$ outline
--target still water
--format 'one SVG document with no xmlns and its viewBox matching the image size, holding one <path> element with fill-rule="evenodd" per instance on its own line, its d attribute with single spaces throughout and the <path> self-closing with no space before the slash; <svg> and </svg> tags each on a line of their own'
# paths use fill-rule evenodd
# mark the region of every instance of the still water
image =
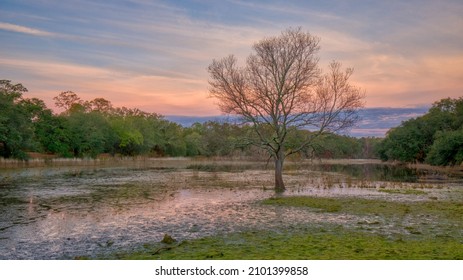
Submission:
<svg viewBox="0 0 463 280">
<path fill-rule="evenodd" d="M 232 172 L 209 172 L 187 169 L 187 164 L 178 162 L 161 165 L 147 162 L 141 166 L 45 167 L 0 170 L 0 259 L 71 259 L 81 256 L 98 257 L 115 251 L 141 248 L 144 244 L 160 241 L 166 232 L 178 240 L 190 239 L 205 236 L 240 231 L 289 227 L 305 223 L 334 223 L 348 226 L 357 222 L 358 217 L 345 214 L 320 213 L 301 208 L 288 208 L 263 205 L 258 201 L 276 195 L 272 190 L 272 170 L 261 169 Z M 422 181 L 424 175 L 410 170 L 392 171 L 379 165 L 359 165 L 349 168 L 344 165 L 317 165 L 311 168 L 303 167 L 290 171 L 285 177 L 288 189 L 284 195 L 306 194 L 313 195 L 355 195 L 387 198 L 387 194 L 379 192 L 374 188 L 347 187 L 347 181 L 365 180 L 364 176 L 373 176 L 372 180 L 383 180 L 392 172 L 396 180 L 410 182 Z M 330 188 L 323 186 L 328 175 L 330 179 Z M 446 195 L 439 188 L 434 195 Z M 431 191 L 421 198 L 425 199 L 431 195 Z M 445 178 L 440 180 L 445 184 Z"/>
</svg>

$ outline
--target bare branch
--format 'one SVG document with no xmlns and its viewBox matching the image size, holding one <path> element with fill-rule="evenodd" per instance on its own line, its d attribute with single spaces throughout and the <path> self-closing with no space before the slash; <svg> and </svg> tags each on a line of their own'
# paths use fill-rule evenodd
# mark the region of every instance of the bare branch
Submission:
<svg viewBox="0 0 463 280">
<path fill-rule="evenodd" d="M 285 30 L 280 36 L 266 38 L 253 45 L 254 52 L 247 58 L 246 67 L 238 67 L 236 58 L 232 55 L 219 60 L 213 60 L 208 69 L 210 76 L 210 96 L 217 99 L 219 107 L 224 113 L 242 116 L 247 123 L 251 124 L 258 139 L 257 145 L 267 150 L 274 159 L 276 164 L 276 168 L 281 171 L 284 158 L 287 154 L 295 153 L 307 147 L 314 138 L 326 132 L 337 132 L 352 127 L 358 120 L 358 109 L 363 107 L 364 94 L 360 89 L 349 84 L 349 79 L 353 72 L 351 68 L 342 71 L 340 63 L 333 61 L 329 66 L 329 72 L 322 76 L 318 64 L 319 38 L 308 33 L 302 32 L 301 28 Z M 317 129 L 304 139 L 299 146 L 285 152 L 285 146 L 288 135 L 292 133 L 293 129 Z"/>
</svg>

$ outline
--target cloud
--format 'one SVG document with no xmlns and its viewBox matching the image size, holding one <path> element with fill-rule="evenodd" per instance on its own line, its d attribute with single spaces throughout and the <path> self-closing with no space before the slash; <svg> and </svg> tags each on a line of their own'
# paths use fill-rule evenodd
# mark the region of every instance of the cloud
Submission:
<svg viewBox="0 0 463 280">
<path fill-rule="evenodd" d="M 395 108 L 394 108 L 367 108 L 360 110 L 360 115 L 362 119 L 357 126 L 349 130 L 346 134 L 355 137 L 384 137 L 391 128 L 399 126 L 404 121 L 424 115 L 428 111 L 428 107 Z M 187 127 L 197 122 L 203 123 L 209 121 L 217 121 L 221 122 L 226 121 L 232 121 L 236 118 L 234 116 L 214 115 L 203 117 L 179 115 L 167 115 L 166 118 L 171 121 L 175 122 Z"/>
<path fill-rule="evenodd" d="M 22 72 L 22 77 L 27 77 L 25 85 L 29 90 L 28 95 L 42 99 L 53 109 L 52 97 L 58 95 L 60 91 L 72 90 L 85 100 L 91 100 L 97 97 L 101 97 L 109 100 L 116 106 L 136 107 L 147 111 L 163 114 L 184 114 L 187 110 L 190 114 L 205 115 L 217 114 L 218 111 L 212 100 L 208 98 L 206 81 L 201 79 L 177 77 L 178 75 L 165 76 L 155 75 L 142 75 L 120 71 L 116 69 L 83 65 L 73 63 L 48 60 L 30 60 L 0 58 L 0 69 L 8 69 Z M 0 75 L 5 75 L 1 70 Z"/>
<path fill-rule="evenodd" d="M 395 107 L 417 104 L 429 104 L 442 98 L 462 96 L 463 58 L 461 54 L 463 19 L 463 6 L 458 0 L 434 1 L 379 1 L 366 3 L 338 1 L 262 1 L 247 2 L 239 0 L 219 1 L 163 1 L 131 0 L 127 3 L 84 0 L 71 1 L 33 1 L 24 9 L 6 6 L 0 13 L 0 18 L 11 23 L 0 22 L 0 30 L 31 35 L 25 39 L 3 32 L 6 37 L 0 46 L 0 57 L 9 59 L 9 63 L 3 58 L 0 74 L 12 80 L 36 87 L 38 92 L 56 95 L 59 91 L 74 89 L 82 94 L 106 97 L 115 102 L 144 106 L 146 110 L 167 112 L 168 108 L 180 114 L 184 111 L 206 114 L 217 112 L 216 106 L 207 97 L 207 67 L 213 59 L 235 54 L 242 64 L 252 50 L 252 45 L 264 37 L 278 35 L 284 28 L 300 26 L 313 34 L 321 37 L 320 66 L 325 68 L 332 59 L 339 60 L 346 67 L 353 67 L 355 72 L 351 79 L 352 83 L 366 89 L 366 102 L 368 107 L 388 106 Z M 141 102 L 139 98 L 144 98 L 150 102 Z M 44 41 L 39 37 L 50 37 Z M 192 102 L 189 109 L 187 102 Z"/>
<path fill-rule="evenodd" d="M 37 36 L 54 36 L 54 33 L 49 32 L 40 30 L 38 29 L 27 27 L 19 25 L 2 22 L 0 22 L 0 29 L 12 32 L 27 34 Z"/>
<path fill-rule="evenodd" d="M 404 57 L 398 54 L 380 54 L 370 53 L 356 60 L 356 72 L 352 77 L 355 81 L 367 91 L 367 106 L 371 107 L 382 106 L 397 106 L 398 102 L 401 102 L 403 107 L 410 104 L 430 104 L 440 99 L 448 96 L 453 97 L 461 96 L 462 92 L 463 70 L 460 66 L 463 62 L 463 56 L 450 54 L 438 54 L 410 57 Z"/>
</svg>

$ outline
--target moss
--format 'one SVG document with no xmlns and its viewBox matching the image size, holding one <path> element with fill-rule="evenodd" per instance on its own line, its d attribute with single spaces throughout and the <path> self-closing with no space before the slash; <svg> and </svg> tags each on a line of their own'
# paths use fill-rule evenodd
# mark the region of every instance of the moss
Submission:
<svg viewBox="0 0 463 280">
<path fill-rule="evenodd" d="M 259 163 L 248 163 L 234 164 L 212 163 L 203 163 L 199 164 L 191 164 L 186 167 L 186 169 L 195 170 L 195 171 L 212 172 L 237 172 L 235 173 L 242 172 L 248 170 L 264 170 L 266 169 L 264 165 Z"/>
<path fill-rule="evenodd" d="M 123 254 L 119 254 L 117 258 L 126 259 L 238 259 L 261 259 L 265 260 L 280 259 L 301 259 L 305 260 L 312 259 L 320 259 L 325 260 L 330 259 L 463 259 L 463 244 L 455 240 L 441 238 L 405 239 L 398 239 L 392 240 L 383 236 L 357 232 L 340 228 L 327 230 L 311 229 L 301 230 L 294 232 L 279 232 L 265 231 L 236 233 L 224 236 L 214 236 L 183 242 L 177 247 L 157 253 L 159 245 L 155 244 L 141 251 Z"/>
<path fill-rule="evenodd" d="M 463 241 L 461 237 L 463 203 L 456 201 L 432 201 L 406 202 L 348 197 L 334 198 L 302 196 L 278 197 L 263 200 L 262 204 L 277 207 L 307 207 L 309 211 L 329 212 L 335 214 L 348 214 L 366 218 L 357 223 L 357 227 L 346 227 L 329 223 L 307 223 L 271 230 L 249 231 L 206 237 L 198 239 L 183 241 L 172 247 L 164 248 L 166 244 L 158 243 L 149 244 L 137 251 L 118 253 L 108 257 L 112 259 L 227 259 L 233 260 L 254 259 L 322 259 L 326 260 L 341 259 L 463 259 Z M 390 235 L 380 230 L 384 222 L 393 221 L 402 230 Z M 439 231 L 435 231 L 435 225 L 428 226 L 427 218 L 439 221 Z M 410 224 L 409 221 L 421 221 L 423 222 Z"/>
<path fill-rule="evenodd" d="M 320 211 L 331 212 L 339 212 L 358 215 L 379 215 L 387 217 L 394 217 L 406 215 L 433 215 L 441 217 L 451 221 L 461 223 L 463 214 L 463 203 L 450 201 L 401 202 L 399 201 L 388 201 L 379 199 L 349 198 L 344 197 L 340 198 L 313 197 L 311 196 L 295 196 L 293 197 L 279 197 L 266 199 L 262 203 L 266 205 L 291 206 L 296 207 L 306 207 L 315 209 Z"/>
<path fill-rule="evenodd" d="M 426 192 L 421 190 L 411 189 L 380 189 L 379 192 L 382 192 L 392 194 L 397 194 L 414 195 L 423 195 L 428 193 Z"/>
<path fill-rule="evenodd" d="M 335 199 L 331 198 L 311 197 L 295 196 L 297 197 L 273 197 L 263 201 L 263 204 L 270 205 L 288 206 L 303 207 L 307 207 L 326 212 L 337 212 L 341 211 L 342 207 L 342 201 Z"/>
</svg>

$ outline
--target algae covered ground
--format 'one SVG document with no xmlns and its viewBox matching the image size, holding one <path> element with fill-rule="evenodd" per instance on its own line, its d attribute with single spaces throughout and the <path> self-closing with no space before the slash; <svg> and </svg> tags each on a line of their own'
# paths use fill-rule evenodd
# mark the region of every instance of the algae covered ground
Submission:
<svg viewBox="0 0 463 280">
<path fill-rule="evenodd" d="M 244 232 L 231 234 L 223 236 L 214 236 L 182 242 L 172 249 L 160 250 L 158 246 L 146 246 L 145 250 L 136 252 L 115 254 L 115 258 L 122 259 L 184 259 L 201 260 L 214 259 L 237 260 L 267 260 L 282 259 L 305 260 L 333 260 L 416 259 L 463 259 L 463 244 L 456 240 L 444 238 L 392 239 L 380 235 L 336 228 L 329 229 L 323 228 L 307 229 L 292 229 L 288 231 L 273 232 L 269 231 Z"/>
<path fill-rule="evenodd" d="M 304 224 L 273 230 L 249 231 L 213 236 L 171 244 L 146 244 L 144 250 L 136 252 L 115 254 L 115 258 L 130 259 L 289 259 L 315 260 L 344 259 L 463 259 L 462 221 L 463 203 L 429 201 L 409 203 L 357 198 L 331 198 L 299 196 L 270 198 L 261 202 L 266 205 L 277 205 L 281 207 L 303 207 L 311 211 L 351 214 L 363 217 L 356 225 L 346 226 L 325 223 L 313 224 Z M 390 226 L 394 227 L 395 232 L 391 232 Z"/>
</svg>

